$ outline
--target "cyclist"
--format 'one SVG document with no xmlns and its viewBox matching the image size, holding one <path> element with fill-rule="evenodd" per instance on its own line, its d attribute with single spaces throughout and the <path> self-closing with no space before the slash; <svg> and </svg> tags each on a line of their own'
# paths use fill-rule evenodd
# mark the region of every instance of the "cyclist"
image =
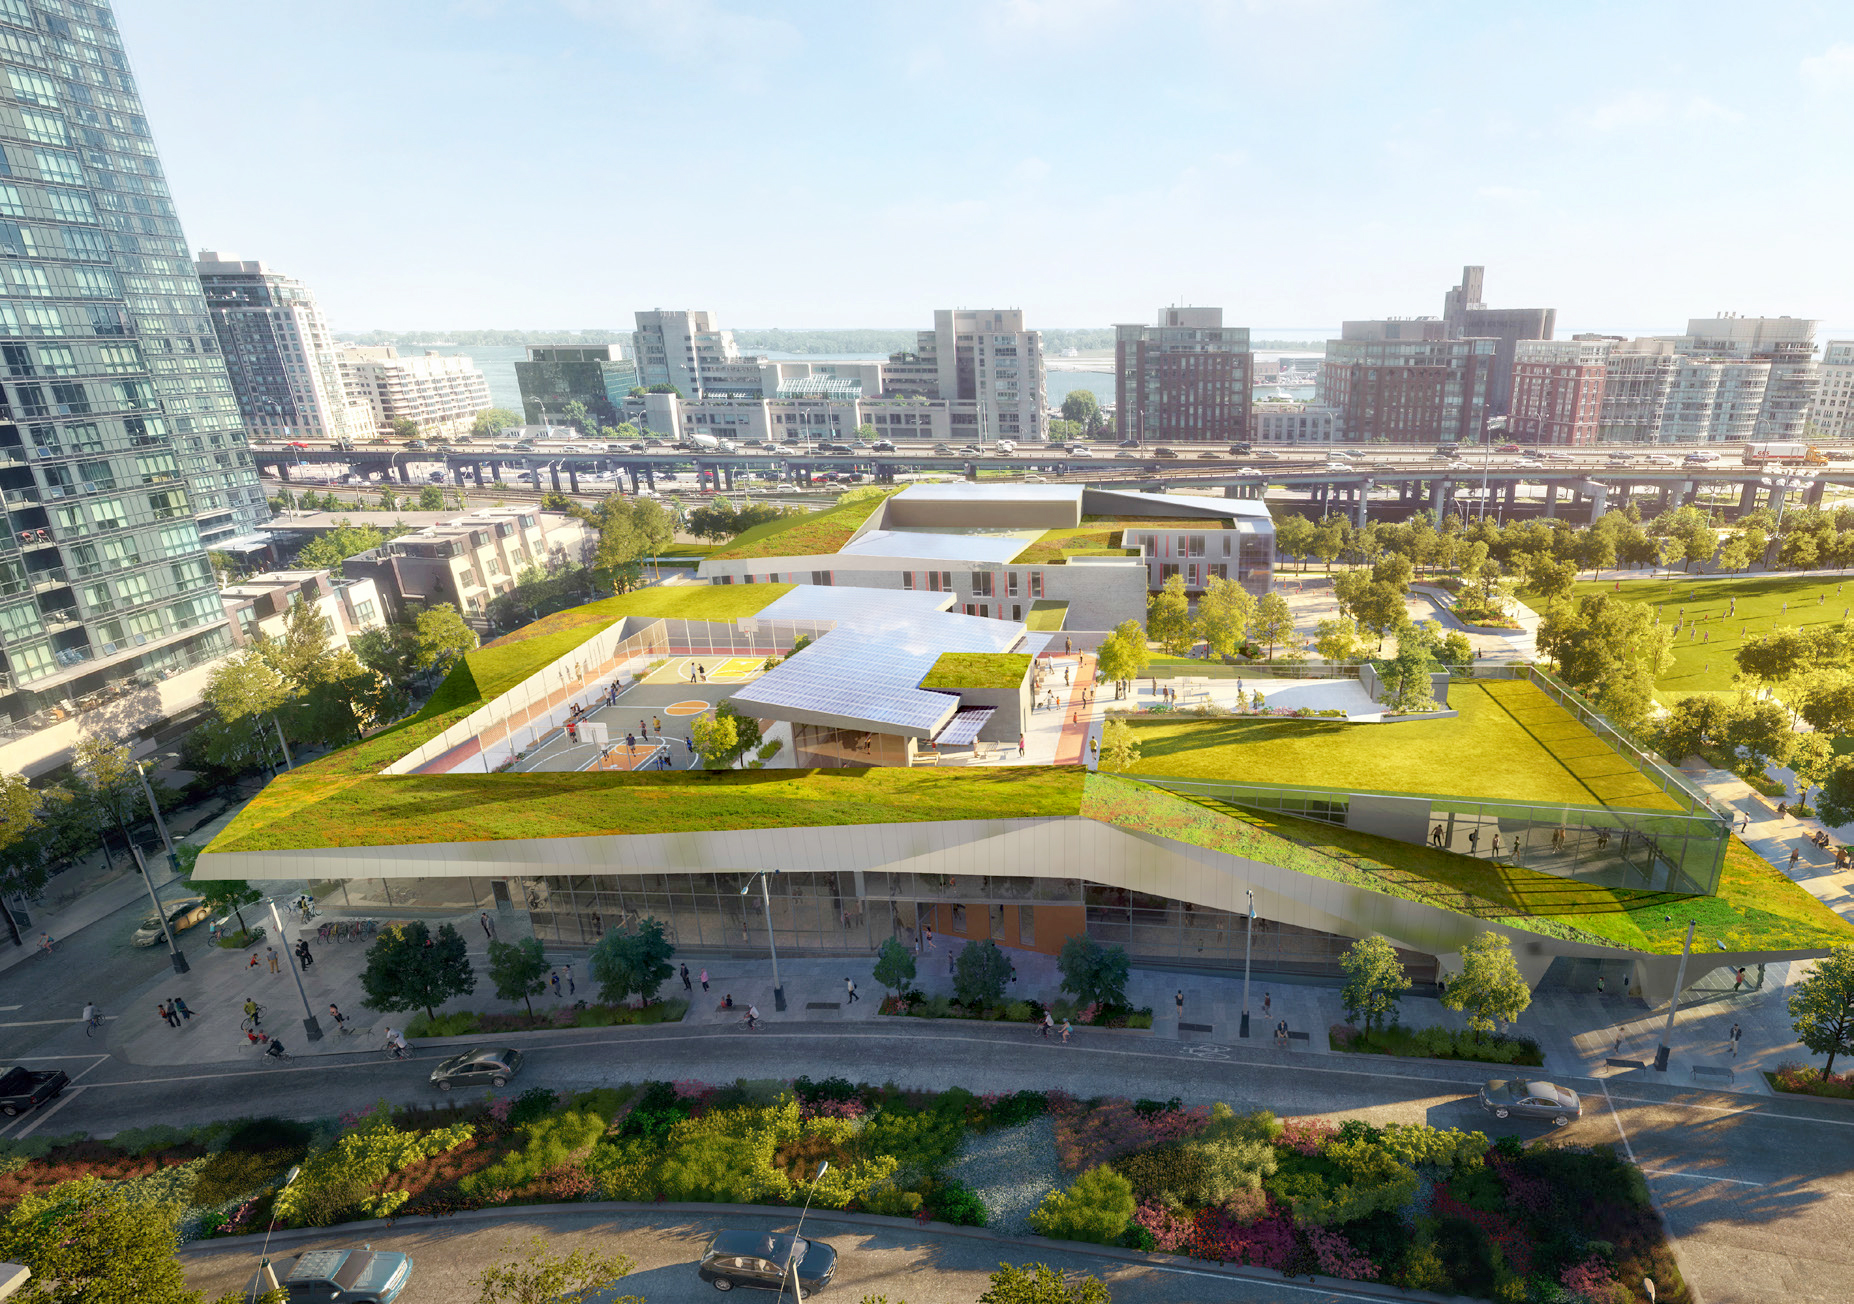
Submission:
<svg viewBox="0 0 1854 1304">
<path fill-rule="evenodd" d="M 752 1004 L 749 1004 L 745 1022 L 750 1030 L 756 1030 L 758 1025 L 760 1016 L 756 1006 Z"/>
<path fill-rule="evenodd" d="M 282 1042 L 273 1037 L 270 1041 L 265 1053 L 269 1057 L 280 1059 L 287 1058 Z"/>
<path fill-rule="evenodd" d="M 50 954 L 53 949 L 53 942 L 48 933 L 42 932 L 38 945 L 38 949 L 43 953 Z"/>
<path fill-rule="evenodd" d="M 83 1018 L 87 1037 L 91 1035 L 94 1029 L 100 1026 L 102 1020 L 99 1012 L 94 1002 L 87 1002 L 83 1012 Z"/>
<path fill-rule="evenodd" d="M 408 1045 L 401 1032 L 390 1027 L 387 1031 L 387 1048 L 396 1060 L 407 1058 L 408 1052 Z"/>
<path fill-rule="evenodd" d="M 245 1015 L 252 1023 L 255 1028 L 261 1021 L 262 1007 L 252 999 L 248 997 L 243 1007 Z"/>
</svg>

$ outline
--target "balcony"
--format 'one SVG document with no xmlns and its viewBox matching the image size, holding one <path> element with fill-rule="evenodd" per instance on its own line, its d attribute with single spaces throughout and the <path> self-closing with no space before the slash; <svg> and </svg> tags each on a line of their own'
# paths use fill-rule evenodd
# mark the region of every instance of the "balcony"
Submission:
<svg viewBox="0 0 1854 1304">
<path fill-rule="evenodd" d="M 69 581 L 65 569 L 61 567 L 55 567 L 32 572 L 25 577 L 25 581 L 34 592 L 42 592 L 68 585 Z"/>
</svg>

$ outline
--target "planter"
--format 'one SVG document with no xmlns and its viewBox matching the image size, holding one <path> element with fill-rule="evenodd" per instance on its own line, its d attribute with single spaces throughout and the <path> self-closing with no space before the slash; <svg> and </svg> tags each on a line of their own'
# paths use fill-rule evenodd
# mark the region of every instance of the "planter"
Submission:
<svg viewBox="0 0 1854 1304">
<path fill-rule="evenodd" d="M 1396 1026 L 1371 1035 L 1382 1040 L 1393 1032 L 1402 1034 L 1396 1047 L 1366 1044 L 1363 1035 L 1350 1025 L 1336 1024 L 1329 1028 L 1329 1046 L 1334 1052 L 1378 1056 L 1390 1059 L 1418 1062 L 1458 1062 L 1517 1068 L 1543 1068 L 1544 1060 L 1537 1043 L 1530 1039 L 1497 1034 L 1492 1040 L 1494 1044 L 1517 1046 L 1521 1054 L 1511 1059 L 1482 1058 L 1472 1053 L 1477 1046 L 1473 1040 L 1449 1030 L 1452 1054 L 1424 1054 L 1415 1040 L 1433 1029 L 1409 1030 Z"/>
<path fill-rule="evenodd" d="M 1820 1099 L 1854 1103 L 1854 1074 L 1835 1074 L 1824 1084 L 1815 1070 L 1808 1068 L 1805 1080 L 1827 1090 L 1803 1088 L 1783 1085 L 1779 1072 L 1762 1071 L 1762 1075 L 1770 1089 L 1778 1093 Z M 1791 1081 L 1798 1080 L 1792 1076 Z"/>
</svg>

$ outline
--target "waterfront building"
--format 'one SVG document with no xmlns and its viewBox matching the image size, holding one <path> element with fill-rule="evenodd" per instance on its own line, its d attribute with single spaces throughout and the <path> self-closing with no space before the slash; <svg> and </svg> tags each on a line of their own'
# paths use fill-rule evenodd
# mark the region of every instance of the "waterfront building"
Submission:
<svg viewBox="0 0 1854 1304">
<path fill-rule="evenodd" d="M 312 292 L 302 282 L 269 269 L 262 261 L 246 261 L 226 252 L 200 251 L 195 264 L 209 307 L 214 327 L 244 422 L 255 438 L 278 440 L 338 440 L 372 437 L 371 422 L 357 432 L 349 430 L 349 406 L 340 368 L 340 354 Z"/>
<path fill-rule="evenodd" d="M 371 434 L 390 435 L 398 418 L 407 418 L 416 424 L 420 438 L 450 439 L 469 434 L 477 414 L 493 405 L 485 376 L 468 357 L 427 351 L 421 356 L 401 356 L 394 346 L 347 346 L 340 355 L 343 383 L 349 398 L 364 407 Z"/>
<path fill-rule="evenodd" d="M 1248 437 L 1255 368 L 1248 328 L 1224 327 L 1222 308 L 1172 307 L 1160 310 L 1156 325 L 1117 325 L 1115 351 L 1115 416 L 1117 437 L 1154 443 L 1189 442 L 1227 443 Z"/>
</svg>

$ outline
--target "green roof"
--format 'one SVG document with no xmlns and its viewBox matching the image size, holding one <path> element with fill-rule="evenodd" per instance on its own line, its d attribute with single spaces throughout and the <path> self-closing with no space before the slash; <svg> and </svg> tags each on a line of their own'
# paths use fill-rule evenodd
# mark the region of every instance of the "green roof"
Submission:
<svg viewBox="0 0 1854 1304">
<path fill-rule="evenodd" d="M 919 686 L 924 689 L 1002 689 L 1016 687 L 1024 683 L 1033 658 L 1028 654 L 997 653 L 946 653 L 939 658 Z"/>
<path fill-rule="evenodd" d="M 809 770 L 686 771 L 642 774 L 615 772 L 329 777 L 300 769 L 273 780 L 208 847 L 211 853 L 492 841 L 497 840 L 984 819 L 1076 816 L 1086 772 L 1077 767 L 1000 767 L 958 771 L 882 767 Z"/>
<path fill-rule="evenodd" d="M 724 548 L 710 554 L 710 560 L 736 560 L 785 556 L 827 555 L 840 551 L 893 491 L 865 491 L 849 494 L 837 506 L 814 513 L 781 517 L 745 531 Z"/>
<path fill-rule="evenodd" d="M 1054 632 L 1063 630 L 1069 605 L 1066 601 L 1044 599 L 1033 602 L 1025 622 L 1027 630 L 1039 632 Z"/>
<path fill-rule="evenodd" d="M 473 712 L 626 616 L 729 622 L 754 615 L 794 587 L 790 584 L 741 585 L 692 584 L 642 589 L 558 612 L 494 640 L 466 654 L 417 714 L 367 738 L 298 768 L 294 774 L 373 775 Z"/>
<path fill-rule="evenodd" d="M 1086 522 L 1079 526 L 1048 529 L 1012 559 L 1015 565 L 1060 565 L 1077 556 L 1139 556 L 1138 550 L 1124 548 L 1121 543 L 1121 530 L 1103 522 Z"/>
</svg>

